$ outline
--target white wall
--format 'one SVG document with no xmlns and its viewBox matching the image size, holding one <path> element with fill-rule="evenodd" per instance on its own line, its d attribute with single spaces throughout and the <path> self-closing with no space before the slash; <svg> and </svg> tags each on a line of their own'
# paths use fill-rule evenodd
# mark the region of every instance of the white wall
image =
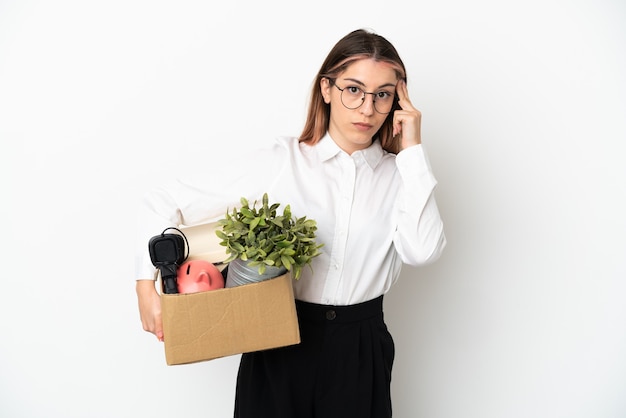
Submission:
<svg viewBox="0 0 626 418">
<path fill-rule="evenodd" d="M 297 2 L 111 1 L 106 2 L 2 0 L 0 4 L 0 121 L 3 239 L 0 314 L 0 415 L 4 417 L 170 417 L 182 408 L 186 417 L 228 417 L 231 413 L 238 356 L 187 366 L 166 367 L 162 346 L 140 328 L 132 278 L 133 206 L 142 191 L 179 170 L 180 165 L 210 164 L 253 142 L 270 141 L 274 135 L 299 134 L 311 80 L 329 49 L 341 36 L 358 27 L 372 27 L 395 44 L 409 68 L 411 100 L 423 111 L 423 137 L 439 181 L 437 196 L 450 244 L 440 262 L 422 269 L 407 269 L 386 300 L 387 319 L 398 345 L 394 381 L 395 416 L 434 418 L 616 418 L 626 416 L 626 284 L 626 223 L 624 143 L 626 139 L 626 5 L 617 0 L 499 2 L 495 1 L 320 1 L 300 6 Z"/>
</svg>

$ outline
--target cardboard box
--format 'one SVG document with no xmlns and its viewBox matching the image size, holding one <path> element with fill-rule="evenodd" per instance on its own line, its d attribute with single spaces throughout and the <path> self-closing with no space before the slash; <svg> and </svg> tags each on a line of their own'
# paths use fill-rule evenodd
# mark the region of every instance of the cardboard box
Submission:
<svg viewBox="0 0 626 418">
<path fill-rule="evenodd" d="M 301 342 L 290 273 L 279 277 L 254 284 L 190 294 L 161 294 L 166 364 L 170 365 L 183 364 L 209 360 L 231 355 L 297 344 Z M 215 263 L 223 260 L 227 257 L 215 234 L 216 223 L 181 229 L 189 241 L 190 253 L 188 259 L 202 259 Z"/>
</svg>

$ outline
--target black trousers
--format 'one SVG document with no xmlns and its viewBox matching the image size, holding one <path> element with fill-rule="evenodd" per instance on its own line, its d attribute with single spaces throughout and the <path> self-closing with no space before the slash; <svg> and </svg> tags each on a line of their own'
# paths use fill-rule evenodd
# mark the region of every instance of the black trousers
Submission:
<svg viewBox="0 0 626 418">
<path fill-rule="evenodd" d="M 296 301 L 301 337 L 301 344 L 275 349 L 243 354 L 238 372 L 234 418 L 388 418 L 392 416 L 390 389 L 391 375 L 394 356 L 394 342 L 384 322 L 382 296 L 369 302 L 348 306 L 320 305 Z"/>
</svg>

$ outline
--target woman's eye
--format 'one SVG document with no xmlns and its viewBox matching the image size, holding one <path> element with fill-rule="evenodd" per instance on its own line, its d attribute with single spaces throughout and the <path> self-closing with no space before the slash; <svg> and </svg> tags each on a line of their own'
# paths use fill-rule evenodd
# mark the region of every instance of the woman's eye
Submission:
<svg viewBox="0 0 626 418">
<path fill-rule="evenodd" d="M 361 93 L 361 91 L 358 87 L 350 86 L 349 88 L 348 86 L 348 91 L 352 94 L 357 95 Z"/>
<path fill-rule="evenodd" d="M 376 94 L 376 98 L 379 100 L 387 100 L 392 98 L 394 96 L 389 93 L 390 92 L 383 91 L 381 91 Z"/>
</svg>

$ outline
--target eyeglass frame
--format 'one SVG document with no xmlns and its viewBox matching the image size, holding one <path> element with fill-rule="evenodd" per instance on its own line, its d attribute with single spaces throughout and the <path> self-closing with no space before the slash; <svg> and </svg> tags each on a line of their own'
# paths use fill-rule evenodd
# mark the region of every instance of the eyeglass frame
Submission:
<svg viewBox="0 0 626 418">
<path fill-rule="evenodd" d="M 340 88 L 336 83 L 334 79 L 329 78 L 329 82 L 337 88 L 340 92 L 340 100 L 343 106 L 348 109 L 353 110 L 360 108 L 364 104 L 366 95 L 368 94 L 372 95 L 373 103 L 373 107 L 377 113 L 382 114 L 388 114 L 392 112 L 394 104 L 392 103 L 390 110 L 387 112 L 381 112 L 377 110 L 376 103 L 376 97 L 375 95 L 380 92 L 367 92 L 359 87 L 355 87 L 363 93 L 363 97 L 361 99 L 361 103 L 357 106 L 352 108 L 347 106 L 343 101 L 343 93 L 345 89 L 350 87 Z M 397 96 L 394 92 L 392 101 L 393 100 L 397 99 Z"/>
</svg>

